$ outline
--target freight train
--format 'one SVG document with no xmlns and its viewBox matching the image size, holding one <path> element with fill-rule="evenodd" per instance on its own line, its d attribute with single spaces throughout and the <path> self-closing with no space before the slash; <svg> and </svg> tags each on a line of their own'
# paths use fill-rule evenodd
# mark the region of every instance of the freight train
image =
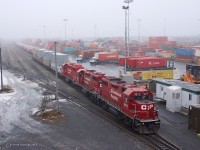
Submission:
<svg viewBox="0 0 200 150">
<path fill-rule="evenodd" d="M 155 133 L 159 129 L 160 125 L 160 121 L 158 117 L 158 111 L 154 108 L 153 95 L 145 86 L 138 86 L 127 83 L 119 78 L 114 77 L 110 76 L 106 76 L 105 74 L 92 70 L 84 69 L 83 65 L 72 63 L 65 63 L 62 67 L 61 72 L 61 76 L 70 83 L 83 90 L 88 95 L 94 99 L 97 104 L 99 104 L 105 108 L 110 107 L 114 108 L 118 114 L 119 118 L 122 119 L 133 127 L 137 131 L 141 134 L 144 133 Z"/>
<path fill-rule="evenodd" d="M 81 64 L 71 63 L 67 63 L 63 63 L 62 67 L 59 70 L 59 77 L 60 77 L 83 91 L 89 96 L 93 98 L 96 103 L 100 105 L 104 108 L 113 108 L 117 112 L 117 116 L 132 127 L 136 131 L 141 134 L 156 133 L 160 127 L 160 121 L 158 116 L 158 112 L 155 107 L 153 100 L 153 94 L 144 86 L 139 86 L 127 83 L 119 78 L 114 77 L 110 76 L 106 76 L 105 74 L 91 70 L 85 69 Z M 37 52 L 33 54 L 33 59 L 43 65 L 47 68 L 51 70 L 55 71 L 55 68 L 49 66 L 45 63 L 38 57 Z M 43 53 L 49 53 L 48 51 Z M 50 64 L 52 63 L 47 63 Z"/>
</svg>

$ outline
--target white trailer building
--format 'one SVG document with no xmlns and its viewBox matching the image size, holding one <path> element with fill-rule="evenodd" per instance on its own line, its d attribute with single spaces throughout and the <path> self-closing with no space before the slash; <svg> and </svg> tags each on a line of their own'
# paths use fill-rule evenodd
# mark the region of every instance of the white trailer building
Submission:
<svg viewBox="0 0 200 150">
<path fill-rule="evenodd" d="M 167 109 L 173 112 L 176 112 L 180 110 L 180 107 L 186 108 L 188 109 L 190 105 L 199 104 L 200 104 L 200 85 L 186 82 L 178 80 L 160 79 L 154 79 L 154 80 L 156 83 L 156 98 L 162 99 L 162 100 L 166 101 L 166 105 Z"/>
</svg>

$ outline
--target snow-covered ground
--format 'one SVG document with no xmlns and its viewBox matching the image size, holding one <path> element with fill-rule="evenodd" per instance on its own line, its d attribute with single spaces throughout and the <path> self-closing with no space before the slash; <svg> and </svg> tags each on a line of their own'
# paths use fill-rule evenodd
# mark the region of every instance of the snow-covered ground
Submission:
<svg viewBox="0 0 200 150">
<path fill-rule="evenodd" d="M 41 124 L 30 117 L 33 109 L 39 107 L 41 102 L 41 94 L 43 90 L 43 89 L 38 87 L 38 85 L 32 82 L 27 80 L 23 81 L 23 78 L 20 78 L 9 72 L 5 70 L 3 70 L 3 79 L 4 85 L 8 85 L 11 86 L 14 91 L 13 93 L 6 93 L 0 94 L 0 132 L 9 133 L 11 132 L 14 127 L 18 127 L 29 132 L 40 132 L 42 131 L 38 128 L 41 127 Z M 33 126 L 38 127 L 36 128 L 32 128 Z"/>
</svg>

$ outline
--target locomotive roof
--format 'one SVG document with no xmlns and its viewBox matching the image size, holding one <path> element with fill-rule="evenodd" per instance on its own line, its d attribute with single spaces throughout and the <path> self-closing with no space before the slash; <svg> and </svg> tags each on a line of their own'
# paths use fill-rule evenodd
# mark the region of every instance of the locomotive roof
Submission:
<svg viewBox="0 0 200 150">
<path fill-rule="evenodd" d="M 136 100 L 138 103 L 143 104 L 149 104 L 154 102 L 151 101 L 146 99 L 144 100 Z"/>
<path fill-rule="evenodd" d="M 124 92 L 125 95 L 129 95 L 133 93 L 134 92 L 146 92 L 149 90 L 139 87 L 135 87 L 131 88 L 127 88 Z"/>
</svg>

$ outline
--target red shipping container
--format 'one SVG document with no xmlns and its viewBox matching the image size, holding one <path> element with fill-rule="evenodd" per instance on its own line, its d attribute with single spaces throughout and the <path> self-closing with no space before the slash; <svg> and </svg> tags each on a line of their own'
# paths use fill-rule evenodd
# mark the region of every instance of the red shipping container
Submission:
<svg viewBox="0 0 200 150">
<path fill-rule="evenodd" d="M 167 43 L 166 41 L 164 45 L 167 46 L 176 46 L 176 41 L 167 41 Z"/>
<path fill-rule="evenodd" d="M 98 60 L 102 61 L 113 60 L 118 60 L 118 53 L 116 52 L 110 52 L 112 53 L 109 52 L 107 53 L 99 53 L 98 56 Z"/>
<path fill-rule="evenodd" d="M 95 56 L 93 55 L 97 52 L 99 52 L 99 50 L 85 50 L 81 52 L 81 55 L 85 58 L 91 58 Z"/>
<path fill-rule="evenodd" d="M 128 64 L 129 68 L 134 69 L 140 69 L 151 68 L 155 68 L 166 67 L 167 65 L 167 59 L 163 58 L 155 57 L 144 57 L 142 58 L 131 58 L 127 60 L 127 66 Z"/>
<path fill-rule="evenodd" d="M 168 41 L 168 37 L 164 36 L 156 36 L 154 37 L 149 37 L 149 42 L 154 41 L 158 41 L 167 42 Z"/>
<path fill-rule="evenodd" d="M 120 58 L 119 59 L 119 64 L 120 66 L 124 66 L 125 64 L 125 59 L 126 58 L 122 57 Z M 127 56 L 127 60 L 131 58 L 139 58 L 144 56 L 129 56 L 128 58 Z"/>
<path fill-rule="evenodd" d="M 82 50 L 74 50 L 74 55 L 77 56 L 81 55 Z"/>
<path fill-rule="evenodd" d="M 144 52 L 142 51 L 134 51 L 130 54 L 133 56 L 144 56 Z"/>
</svg>

